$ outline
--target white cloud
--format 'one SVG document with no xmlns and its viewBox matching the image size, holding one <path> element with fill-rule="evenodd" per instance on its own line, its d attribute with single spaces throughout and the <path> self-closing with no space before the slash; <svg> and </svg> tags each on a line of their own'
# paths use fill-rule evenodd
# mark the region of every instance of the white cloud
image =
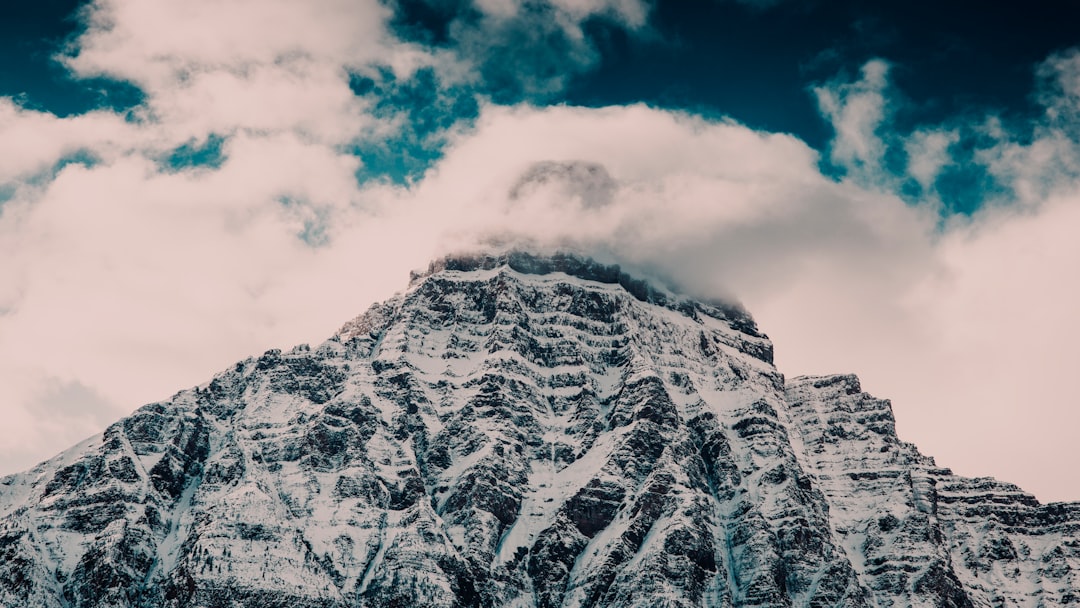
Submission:
<svg viewBox="0 0 1080 608">
<path fill-rule="evenodd" d="M 0 206 L 0 373 L 7 424 L 0 432 L 0 458 L 10 466 L 25 466 L 93 428 L 143 402 L 204 379 L 210 371 L 263 348 L 323 337 L 372 301 L 400 286 L 403 276 L 432 257 L 440 228 L 424 221 L 447 212 L 406 192 L 379 185 L 360 190 L 354 176 L 360 164 L 346 149 L 360 139 L 385 137 L 401 127 L 401 116 L 375 118 L 349 87 L 350 72 L 377 76 L 386 66 L 401 80 L 431 65 L 449 85 L 469 81 L 469 49 L 435 51 L 396 39 L 386 28 L 392 12 L 384 2 L 344 0 L 242 0 L 148 3 L 128 0 L 96 0 L 82 9 L 87 28 L 61 58 L 77 77 L 105 77 L 131 81 L 147 95 L 129 119 L 106 110 L 63 119 L 0 99 L 0 185 L 8 198 Z M 581 20 L 601 14 L 633 26 L 643 22 L 644 4 L 630 0 L 560 3 L 552 7 L 572 42 L 568 56 L 551 56 L 550 61 L 570 60 L 588 49 L 579 28 Z M 164 172 L 160 163 L 176 146 L 205 144 L 211 135 L 223 136 L 221 166 Z M 55 432 L 66 414 L 49 414 L 56 399 L 82 403 L 94 415 L 68 417 L 66 433 Z M 84 153 L 92 164 L 57 164 L 76 153 Z"/>
<path fill-rule="evenodd" d="M 889 64 L 882 60 L 870 60 L 862 67 L 860 80 L 849 83 L 832 83 L 813 88 L 821 112 L 832 124 L 836 133 L 831 149 L 831 159 L 834 164 L 846 168 L 853 177 L 864 179 L 879 175 L 881 162 L 885 151 L 885 145 L 878 132 L 887 115 L 888 110 L 885 92 L 888 85 Z"/>
<path fill-rule="evenodd" d="M 1080 117 L 1080 49 L 1074 49 L 1053 55 L 1040 65 L 1037 74 L 1041 80 L 1040 100 L 1046 109 L 1046 117 L 1051 125 L 1071 131 L 1075 134 L 1080 128 L 1078 121 Z"/>
<path fill-rule="evenodd" d="M 823 371 L 845 361 L 865 378 L 864 386 L 896 400 L 901 432 L 947 464 L 968 475 L 989 475 L 1017 482 L 1044 499 L 1076 499 L 1080 492 L 1080 477 L 1071 465 L 1077 454 L 1066 429 L 1076 428 L 1077 418 L 1068 378 L 1080 359 L 1070 346 L 1080 340 L 1080 326 L 1067 310 L 1074 310 L 1080 292 L 1068 279 L 1080 257 L 1070 233 L 1080 214 L 1080 149 L 1072 135 L 1080 124 L 1074 87 L 1080 68 L 1075 51 L 1052 57 L 1037 71 L 1043 80 L 1041 99 L 1047 115 L 1031 124 L 1027 134 L 1013 134 L 995 116 L 973 125 L 955 122 L 948 128 L 925 129 L 906 136 L 885 128 L 887 121 L 845 119 L 843 111 L 830 112 L 827 103 L 821 107 L 838 129 L 834 150 L 873 150 L 879 159 L 883 145 L 902 141 L 908 154 L 907 174 L 929 190 L 943 169 L 956 163 L 949 148 L 969 136 L 978 147 L 965 171 L 986 171 L 999 188 L 981 193 L 983 206 L 972 218 L 953 217 L 938 231 L 927 236 L 933 263 L 918 269 L 916 281 L 901 283 L 893 318 L 872 311 L 864 328 L 873 342 L 851 335 L 835 341 L 845 352 L 826 357 L 796 351 L 789 363 L 795 368 Z M 804 344 L 825 344 L 832 329 L 845 327 L 842 319 L 814 326 L 791 323 L 792 316 L 779 312 L 776 317 Z M 862 183 L 888 186 L 898 178 L 854 153 L 844 156 Z M 882 116 L 875 108 L 889 107 L 889 101 L 873 99 L 866 116 Z M 938 193 L 932 192 L 922 207 L 933 208 Z M 847 94 L 863 84 L 839 86 Z M 844 144 L 851 140 L 872 142 L 864 146 Z"/>
<path fill-rule="evenodd" d="M 928 277 L 916 296 L 928 324 L 935 328 L 935 339 L 925 348 L 928 355 L 915 369 L 932 382 L 908 387 L 912 409 L 940 421 L 940 425 L 925 425 L 909 433 L 942 446 L 940 453 L 945 464 L 954 461 L 967 472 L 1017 481 L 1032 477 L 1034 462 L 1039 468 L 1033 489 L 1042 497 L 1077 499 L 1080 476 L 1074 465 L 1077 455 L 1073 431 L 1080 426 L 1080 411 L 1072 379 L 1080 360 L 1075 347 L 1080 341 L 1080 322 L 1074 314 L 1080 304 L 1080 290 L 1071 278 L 1080 259 L 1080 245 L 1075 238 L 1075 227 L 1080 225 L 1080 195 L 1075 184 L 1069 193 L 1043 200 L 1037 211 L 1002 208 L 989 209 L 969 224 L 946 234 L 936 248 L 945 272 Z M 961 441 L 955 437 L 956 429 L 961 429 Z M 977 459 L 963 452 L 976 452 Z"/>
<path fill-rule="evenodd" d="M 1038 128 L 1030 142 L 1019 141 L 1009 132 L 1001 132 L 999 139 L 992 146 L 976 151 L 976 161 L 987 168 L 988 173 L 1007 188 L 1006 202 L 1032 206 L 1069 189 L 1080 175 L 1080 148 L 1074 139 L 1059 128 Z"/>
<path fill-rule="evenodd" d="M 23 184 L 0 209 L 0 400 L 8 423 L 0 431 L 0 461 L 18 467 L 49 455 L 113 416 L 201 381 L 237 360 L 265 349 L 321 340 L 371 302 L 403 287 L 408 273 L 442 251 L 498 234 L 597 252 L 640 270 L 662 274 L 703 295 L 735 294 L 776 340 L 779 365 L 785 373 L 858 371 L 869 391 L 895 398 L 902 433 L 959 471 L 1019 479 L 1043 497 L 1080 497 L 1080 480 L 1053 462 L 1072 462 L 1062 429 L 1074 428 L 1067 373 L 1077 365 L 1076 289 L 1069 280 L 1079 256 L 1068 235 L 1080 207 L 1074 184 L 1075 148 L 1052 121 L 1028 144 L 1003 135 L 979 156 L 995 174 L 1018 185 L 1031 202 L 1022 213 L 996 207 L 942 230 L 931 205 L 911 206 L 886 191 L 881 166 L 888 109 L 887 63 L 868 63 L 858 82 L 817 88 L 820 106 L 838 128 L 831 156 L 856 178 L 838 183 L 820 174 L 818 153 L 791 136 L 753 131 L 741 125 L 639 106 L 594 109 L 485 106 L 474 128 L 449 134 L 447 156 L 411 188 L 355 183 L 358 162 L 345 144 L 384 128 L 348 90 L 347 70 L 391 64 L 404 75 L 419 65 L 461 68 L 462 64 L 394 40 L 385 32 L 386 10 L 379 2 L 193 2 L 160 4 L 98 0 L 89 9 L 93 22 L 69 65 L 81 75 L 106 74 L 133 80 L 149 94 L 139 121 L 131 123 L 105 111 L 68 119 L 0 105 L 0 158 L 6 181 L 49 170 L 63 156 L 86 148 L 100 159 L 93 166 L 68 165 L 47 179 Z M 159 161 L 172 147 L 224 134 L 221 166 L 164 172 Z M 910 140 L 910 174 L 928 185 L 948 160 L 949 134 L 929 131 Z M 613 15 L 634 26 L 639 2 L 559 2 L 570 35 L 583 15 Z M 536 166 L 571 167 L 550 180 L 510 194 Z M 313 248 L 297 235 L 323 229 L 326 239 Z M 487 10 L 503 20 L 511 9 L 487 3 Z M 60 406 L 82 403 L 76 414 Z"/>
<path fill-rule="evenodd" d="M 815 171 L 817 155 L 796 139 L 638 106 L 595 110 L 575 108 L 503 108 L 489 106 L 473 131 L 458 135 L 443 161 L 412 190 L 354 184 L 355 159 L 292 134 L 236 136 L 224 145 L 225 162 L 217 169 L 162 173 L 154 161 L 136 153 L 90 167 L 70 165 L 44 188 L 28 192 L 17 223 L 0 233 L 0 249 L 11 254 L 4 299 L 12 310 L 0 318 L 0 363 L 6 402 L 33 405 L 50 383 L 78 384 L 116 406 L 115 414 L 201 380 L 232 361 L 273 346 L 321 339 L 375 298 L 401 287 L 409 269 L 421 266 L 440 251 L 493 234 L 511 234 L 613 254 L 631 264 L 671 275 L 702 293 L 730 287 L 740 293 L 771 293 L 808 272 L 831 272 L 850 257 L 863 261 L 857 276 L 874 281 L 879 265 L 900 254 L 917 260 L 921 222 L 898 199 L 868 194 L 827 180 Z M 610 174 L 611 203 L 599 205 L 560 196 L 560 189 L 534 188 L 511 202 L 509 194 L 524 172 L 541 160 L 597 162 Z M 326 212 L 329 243 L 313 249 L 298 239 L 304 217 L 280 202 L 283 197 L 305 202 Z"/>
<path fill-rule="evenodd" d="M 240 0 L 149 3 L 126 0 L 97 0 L 83 9 L 88 28 L 77 40 L 71 54 L 60 58 L 77 77 L 105 77 L 129 81 L 145 92 L 147 102 L 136 111 L 141 122 L 154 127 L 156 135 L 173 146 L 192 139 L 201 140 L 213 133 L 226 135 L 239 131 L 267 133 L 289 130 L 329 145 L 344 145 L 358 138 L 366 130 L 377 129 L 362 100 L 354 96 L 349 86 L 349 72 L 370 72 L 374 66 L 389 66 L 398 77 L 407 78 L 420 66 L 448 63 L 445 57 L 395 39 L 385 29 L 392 12 L 377 0 L 315 0 L 300 3 L 287 0 Z"/>
<path fill-rule="evenodd" d="M 919 184 L 925 190 L 931 190 L 942 169 L 953 162 L 948 148 L 959 141 L 959 134 L 954 130 L 945 130 L 933 129 L 916 131 L 905 142 L 905 151 L 908 157 L 907 171 Z"/>
<path fill-rule="evenodd" d="M 473 130 L 457 135 L 444 160 L 410 191 L 377 184 L 359 189 L 351 180 L 355 160 L 293 136 L 235 138 L 226 145 L 227 160 L 219 169 L 160 174 L 153 163 L 135 156 L 89 168 L 70 166 L 38 196 L 18 227 L 0 238 L 5 251 L 16 252 L 18 303 L 0 321 L 0 369 L 7 379 L 5 401 L 33 406 L 54 383 L 84 387 L 116 406 L 115 414 L 198 381 L 235 360 L 270 347 L 319 340 L 371 301 L 402 287 L 407 273 L 441 251 L 494 233 L 523 235 L 546 244 L 566 244 L 616 257 L 626 264 L 673 277 L 697 293 L 737 293 L 777 342 L 779 364 L 786 373 L 855 371 L 864 374 L 868 390 L 896 398 L 903 433 L 963 472 L 989 473 L 994 464 L 1004 477 L 1017 469 L 1001 463 L 1024 455 L 974 438 L 1001 437 L 1006 424 L 1017 446 L 1034 446 L 1047 439 L 1009 417 L 1017 381 L 1001 371 L 1012 365 L 1018 376 L 1041 381 L 1023 410 L 1064 427 L 1051 397 L 1068 394 L 1062 369 L 1080 362 L 1055 340 L 1075 330 L 1062 323 L 1074 304 L 1052 279 L 1076 259 L 1070 249 L 1047 253 L 1046 244 L 1059 243 L 1076 205 L 1064 199 L 1017 220 L 995 215 L 941 236 L 935 232 L 936 216 L 891 196 L 832 181 L 818 174 L 816 153 L 794 138 L 639 106 L 599 109 L 490 107 Z M 528 169 L 541 160 L 601 163 L 615 184 L 610 204 L 592 205 L 541 187 L 510 201 L 509 192 Z M 330 209 L 330 243 L 311 249 L 297 239 L 298 219 L 276 201 L 286 194 Z M 1061 368 L 990 347 L 978 337 L 1005 333 L 1022 353 L 1054 353 Z M 1040 309 L 1041 321 L 1003 322 L 1023 315 L 1017 307 L 1048 292 L 1064 296 L 1061 305 Z M 43 437 L 49 427 L 16 407 L 20 437 Z M 1027 485 L 1051 497 L 1062 477 L 1032 482 L 1028 461 Z M 1005 251 L 1009 242 L 1038 253 L 1039 267 Z M 1024 281 L 1016 293 L 993 270 Z M 972 439 L 957 443 L 956 426 L 971 429 Z M 973 314 L 972 305 L 996 302 L 985 314 Z M 1003 412 L 997 425 L 979 412 Z"/>
<path fill-rule="evenodd" d="M 319 63 L 332 63 L 361 67 L 378 60 L 408 70 L 412 50 L 388 36 L 385 25 L 391 14 L 386 6 L 374 0 L 312 0 L 300 3 L 284 0 L 197 0 L 149 3 L 126 0 L 96 0 L 84 9 L 88 29 L 77 41 L 77 49 L 66 63 L 83 77 L 103 75 L 134 82 L 152 94 L 173 89 L 200 72 L 231 71 L 239 74 L 251 68 L 281 65 L 287 69 L 291 60 L 302 58 Z"/>
<path fill-rule="evenodd" d="M 100 111 L 68 118 L 60 118 L 48 113 L 25 109 L 16 104 L 10 98 L 0 98 L 0 185 L 18 178 L 23 178 L 49 170 L 62 158 L 84 150 L 93 150 L 95 154 L 108 156 L 116 154 L 133 144 L 139 137 L 135 129 L 114 113 Z"/>
</svg>

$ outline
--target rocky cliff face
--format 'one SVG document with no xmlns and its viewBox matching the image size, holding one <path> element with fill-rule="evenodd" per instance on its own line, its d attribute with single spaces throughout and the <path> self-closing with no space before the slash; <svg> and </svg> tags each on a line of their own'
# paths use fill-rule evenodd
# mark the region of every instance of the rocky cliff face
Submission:
<svg viewBox="0 0 1080 608">
<path fill-rule="evenodd" d="M 606 267 L 572 257 L 511 255 L 448 258 L 415 277 L 408 291 L 366 312 L 321 346 L 266 352 L 164 402 L 147 405 L 92 439 L 27 472 L 0 480 L 0 605 L 41 607 L 510 606 L 547 608 L 577 606 L 1055 606 L 1080 604 L 1080 505 L 1043 505 L 1009 484 L 956 477 L 896 437 L 889 403 L 872 398 L 849 376 L 786 380 L 771 364 L 771 345 L 740 308 L 685 300 Z"/>
<path fill-rule="evenodd" d="M 972 479 L 956 476 L 896 437 L 890 404 L 863 393 L 855 376 L 836 376 L 820 378 L 798 378 L 787 384 L 787 400 L 805 465 L 829 503 L 831 527 L 858 571 L 862 585 L 869 590 L 878 606 L 1080 606 L 1080 504 L 1042 504 L 1015 486 L 988 478 Z"/>
</svg>

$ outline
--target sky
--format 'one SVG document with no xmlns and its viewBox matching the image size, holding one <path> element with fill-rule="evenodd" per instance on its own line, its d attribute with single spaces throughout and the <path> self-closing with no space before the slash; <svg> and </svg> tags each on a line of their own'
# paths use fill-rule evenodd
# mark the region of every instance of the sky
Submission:
<svg viewBox="0 0 1080 608">
<path fill-rule="evenodd" d="M 858 373 L 867 392 L 892 399 L 900 435 L 960 474 L 1012 481 L 1046 501 L 1080 500 L 1080 404 L 1071 376 L 1080 366 L 1080 239 L 1080 7 L 1071 2 L 895 2 L 758 0 L 44 0 L 5 6 L 0 17 L 0 417 L 0 475 L 31 467 L 145 404 L 200 383 L 239 360 L 271 349 L 322 341 L 368 306 L 406 287 L 408 273 L 442 254 L 499 243 L 583 252 L 699 296 L 740 301 L 775 342 L 777 366 L 785 375 Z"/>
</svg>

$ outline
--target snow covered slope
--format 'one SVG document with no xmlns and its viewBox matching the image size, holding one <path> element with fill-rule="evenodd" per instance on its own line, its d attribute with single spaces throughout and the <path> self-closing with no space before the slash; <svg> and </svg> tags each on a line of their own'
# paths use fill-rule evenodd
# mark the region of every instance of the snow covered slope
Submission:
<svg viewBox="0 0 1080 608">
<path fill-rule="evenodd" d="M 1017 487 L 988 478 L 972 479 L 956 476 L 896 437 L 890 404 L 861 392 L 858 380 L 852 376 L 797 378 L 788 383 L 789 410 L 803 445 L 802 461 L 829 502 L 831 526 L 878 606 L 1059 606 L 1080 604 L 1080 504 L 1041 504 Z"/>
<path fill-rule="evenodd" d="M 414 278 L 408 290 L 355 319 L 323 345 L 271 352 L 239 363 L 208 383 L 137 411 L 104 432 L 27 472 L 0 480 L 0 605 L 55 607 L 378 606 L 1056 606 L 1080 603 L 1080 505 L 1042 505 L 1007 483 L 957 478 L 896 438 L 889 403 L 864 395 L 853 377 L 803 378 L 786 383 L 771 363 L 772 346 L 739 307 L 686 300 L 586 259 L 515 254 L 448 257 Z"/>
</svg>

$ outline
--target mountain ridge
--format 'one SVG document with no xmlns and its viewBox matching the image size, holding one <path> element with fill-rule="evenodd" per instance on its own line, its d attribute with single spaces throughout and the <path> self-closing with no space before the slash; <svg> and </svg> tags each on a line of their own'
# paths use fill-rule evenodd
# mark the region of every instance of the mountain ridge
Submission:
<svg viewBox="0 0 1080 608">
<path fill-rule="evenodd" d="M 1042 504 L 1010 483 L 958 477 L 897 437 L 891 405 L 864 393 L 854 375 L 786 378 L 772 365 L 772 345 L 741 306 L 687 299 L 580 256 L 511 253 L 450 256 L 413 275 L 408 290 L 356 317 L 322 345 L 270 351 L 238 363 L 209 382 L 142 408 L 83 443 L 26 472 L 0 479 L 0 606 L 538 606 L 1059 606 L 1080 604 L 1080 503 Z"/>
</svg>

